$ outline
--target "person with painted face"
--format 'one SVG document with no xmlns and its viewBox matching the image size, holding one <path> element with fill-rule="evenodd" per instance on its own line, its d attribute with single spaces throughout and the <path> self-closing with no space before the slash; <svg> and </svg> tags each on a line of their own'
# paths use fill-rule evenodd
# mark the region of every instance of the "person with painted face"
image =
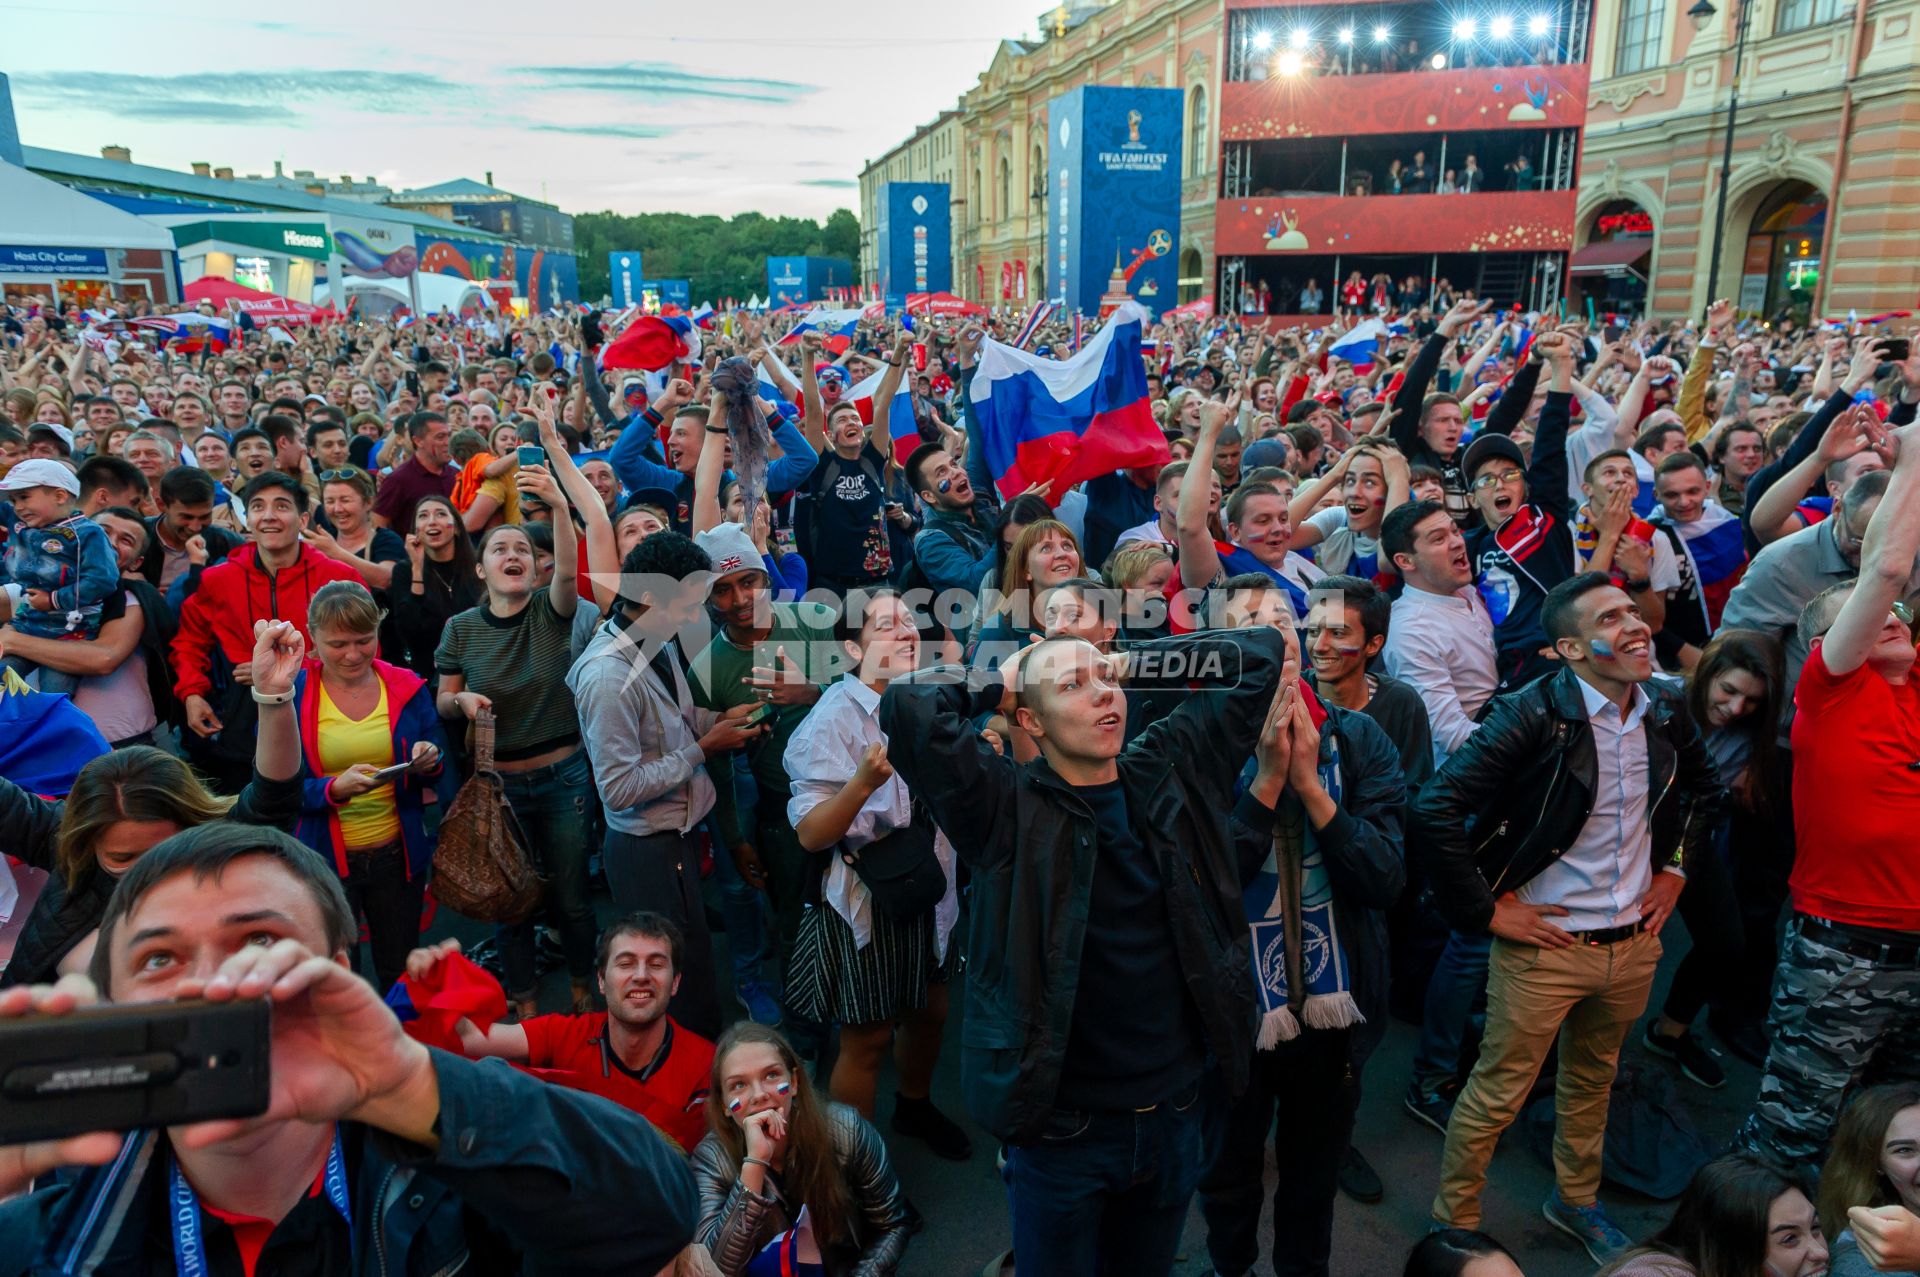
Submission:
<svg viewBox="0 0 1920 1277">
<path fill-rule="evenodd" d="M 1289 548 L 1297 552 L 1313 549 L 1315 565 L 1326 574 L 1345 574 L 1388 583 L 1398 578 L 1390 562 L 1381 561 L 1379 533 L 1386 514 L 1409 500 L 1409 464 L 1392 446 L 1362 444 L 1344 451 L 1329 473 L 1298 491 L 1289 506 L 1289 519 L 1295 531 Z M 1341 504 L 1318 511 L 1321 500 L 1336 489 L 1340 494 Z"/>
<path fill-rule="evenodd" d="M 1563 665 L 1558 672 L 1494 700 L 1485 721 L 1434 775 L 1413 804 L 1411 824 L 1437 904 L 1455 929 L 1491 931 L 1486 1028 L 1478 1061 L 1451 1113 L 1433 1217 L 1446 1226 L 1476 1228 L 1489 1160 L 1499 1136 L 1512 1123 L 1556 1038 L 1561 1046 L 1556 1096 L 1555 1191 L 1542 1210 L 1601 1263 L 1621 1255 L 1630 1244 L 1597 1202 L 1607 1101 L 1623 1039 L 1644 1009 L 1661 951 L 1660 932 L 1677 904 L 1689 860 L 1704 854 L 1724 792 L 1698 730 L 1677 693 L 1649 681 L 1653 671 L 1652 633 L 1627 595 L 1598 572 L 1563 581 L 1546 594 L 1540 620 Z M 1551 492 L 1564 495 L 1564 476 Z"/>
<path fill-rule="evenodd" d="M 1729 1155 L 1701 1167 L 1682 1195 L 1671 1221 L 1645 1245 L 1603 1268 L 1595 1277 L 1822 1277 L 1843 1272 L 1838 1266 L 1829 1269 L 1829 1245 L 1812 1202 L 1810 1185 L 1799 1171 L 1782 1173 L 1744 1155 Z M 1851 1270 L 1856 1277 L 1872 1270 L 1861 1267 Z"/>
<path fill-rule="evenodd" d="M 693 1151 L 691 1166 L 701 1208 L 695 1239 L 706 1246 L 723 1277 L 889 1277 L 900 1268 L 911 1234 L 910 1211 L 879 1133 L 849 1105 L 822 1101 L 794 1049 L 776 1030 L 739 1021 L 716 1044 L 707 1107 L 710 1132 Z"/>
</svg>

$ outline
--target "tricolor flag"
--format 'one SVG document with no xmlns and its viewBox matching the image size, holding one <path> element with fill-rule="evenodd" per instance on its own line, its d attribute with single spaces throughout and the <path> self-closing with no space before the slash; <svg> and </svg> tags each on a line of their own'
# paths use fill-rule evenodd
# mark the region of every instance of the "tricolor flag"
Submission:
<svg viewBox="0 0 1920 1277">
<path fill-rule="evenodd" d="M 1073 314 L 1072 325 L 1072 338 L 1071 347 L 1072 351 L 1077 352 L 1082 348 L 1085 338 L 1085 323 L 1084 316 L 1077 311 Z"/>
<path fill-rule="evenodd" d="M 603 368 L 623 368 L 657 372 L 678 361 L 691 361 L 699 359 L 701 347 L 699 332 L 686 316 L 642 315 L 603 348 L 600 361 Z"/>
<path fill-rule="evenodd" d="M 1039 330 L 1047 321 L 1057 308 L 1056 302 L 1044 301 L 1035 305 L 1029 312 L 1027 318 L 1014 337 L 1012 345 L 1019 349 L 1025 350 L 1030 347 Z"/>
<path fill-rule="evenodd" d="M 1652 521 L 1669 523 L 1678 531 L 1698 587 L 1709 628 L 1718 629 L 1727 599 L 1744 574 L 1748 561 L 1740 518 L 1712 500 L 1707 500 L 1699 519 L 1685 523 L 1671 522 L 1662 509 L 1652 512 Z"/>
<path fill-rule="evenodd" d="M 818 332 L 826 336 L 826 347 L 837 355 L 844 352 L 850 345 L 863 312 L 863 308 L 830 309 L 816 306 L 804 315 L 798 323 L 781 340 L 782 344 L 798 343 L 806 332 Z"/>
<path fill-rule="evenodd" d="M 888 429 L 895 461 L 901 465 L 922 442 L 913 407 L 909 378 L 902 374 L 893 396 L 889 412 Z M 849 388 L 842 401 L 855 403 L 863 420 L 871 425 L 874 415 L 874 400 L 886 371 L 884 367 L 867 378 Z"/>
<path fill-rule="evenodd" d="M 179 349 L 184 352 L 223 351 L 232 343 L 232 323 L 225 318 L 204 316 L 192 311 L 159 316 L 135 318 L 128 321 L 129 326 L 144 329 L 153 334 L 153 340 L 162 345 L 169 340 L 179 339 L 183 342 Z"/>
<path fill-rule="evenodd" d="M 983 344 L 969 394 L 978 422 L 986 459 L 1002 495 L 1012 498 L 1036 482 L 1052 480 L 1050 500 L 1056 502 L 1074 483 L 1115 470 L 1169 461 L 1170 450 L 1149 408 L 1140 338 L 1151 318 L 1140 304 L 1130 301 L 1117 308 L 1108 324 L 1079 352 L 1067 361 L 1046 360 L 989 338 Z"/>
<path fill-rule="evenodd" d="M 1387 327 L 1377 316 L 1363 321 L 1337 339 L 1328 350 L 1329 357 L 1341 359 L 1357 369 L 1369 367 L 1375 362 L 1382 342 L 1388 335 Z"/>
<path fill-rule="evenodd" d="M 696 325 L 701 328 L 711 330 L 714 326 L 714 307 L 709 303 L 703 303 L 694 310 L 691 317 Z"/>
</svg>

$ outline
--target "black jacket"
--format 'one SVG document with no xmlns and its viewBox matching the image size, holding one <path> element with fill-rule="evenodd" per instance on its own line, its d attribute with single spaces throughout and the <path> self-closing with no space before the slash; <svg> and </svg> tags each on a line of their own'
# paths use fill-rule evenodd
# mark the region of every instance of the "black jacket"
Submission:
<svg viewBox="0 0 1920 1277">
<path fill-rule="evenodd" d="M 355 1242 L 353 1277 L 424 1277 L 428 1274 L 604 1273 L 652 1274 L 665 1267 L 693 1236 L 697 1204 L 691 1176 L 680 1153 L 640 1115 L 596 1096 L 533 1078 L 500 1062 L 475 1062 L 433 1051 L 440 1097 L 439 1146 L 433 1151 L 352 1123 L 342 1127 Z M 177 1271 L 167 1221 L 169 1156 L 163 1135 L 142 1130 L 129 1135 L 117 1160 L 0 1205 L 0 1277 L 98 1273 L 126 1277 L 171 1277 Z"/>
<path fill-rule="evenodd" d="M 1042 758 L 1020 765 L 981 741 L 973 719 L 997 711 L 1004 691 L 999 673 L 942 667 L 892 682 L 878 710 L 893 766 L 973 870 L 967 1002 L 962 1040 L 963 1094 L 974 1117 L 998 1138 L 1017 1143 L 1035 1139 L 1054 1106 L 1069 1035 L 1094 875 L 1096 820 L 1088 804 Z M 1140 643 L 1131 653 L 1179 654 L 1218 665 L 1193 670 L 1207 685 L 1125 747 L 1117 762 L 1135 823 L 1165 886 L 1176 959 L 1214 1057 L 1234 1094 L 1244 1089 L 1252 1053 L 1255 1016 L 1249 934 L 1243 915 L 1238 845 L 1230 824 L 1237 780 L 1271 704 L 1286 649 L 1277 631 L 1254 629 Z M 1350 838 L 1351 817 L 1341 812 L 1322 836 L 1332 842 Z"/>
<path fill-rule="evenodd" d="M 0 849 L 50 874 L 21 929 L 10 960 L 0 972 L 0 988 L 56 980 L 60 960 L 98 927 L 117 879 L 90 863 L 71 890 L 57 864 L 57 841 L 66 801 L 42 799 L 0 778 Z M 302 810 L 303 788 L 298 776 L 281 782 L 254 775 L 226 817 L 238 823 L 274 826 L 291 832 Z"/>
<path fill-rule="evenodd" d="M 147 549 L 138 569 L 140 575 L 155 586 L 159 586 L 165 561 L 158 528 L 159 516 L 145 520 L 148 533 Z M 246 543 L 244 538 L 216 525 L 210 524 L 201 531 L 208 553 L 208 566 L 221 561 L 234 549 Z M 199 569 L 190 569 L 191 574 Z"/>
<path fill-rule="evenodd" d="M 1492 701 L 1485 719 L 1426 785 L 1412 807 L 1411 826 L 1415 854 L 1421 857 L 1438 905 L 1450 925 L 1462 931 L 1484 931 L 1493 915 L 1496 897 L 1522 887 L 1559 858 L 1579 835 L 1591 811 L 1598 776 L 1592 729 L 1576 673 L 1569 667 Z M 1651 682 L 1642 685 L 1651 703 L 1644 718 L 1649 763 L 1653 868 L 1680 867 L 1707 848 L 1724 795 L 1715 767 L 1679 692 Z"/>
</svg>

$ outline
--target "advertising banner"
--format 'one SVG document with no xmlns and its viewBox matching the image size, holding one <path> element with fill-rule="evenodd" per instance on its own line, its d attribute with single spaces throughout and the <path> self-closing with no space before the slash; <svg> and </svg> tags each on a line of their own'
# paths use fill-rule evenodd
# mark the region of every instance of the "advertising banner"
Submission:
<svg viewBox="0 0 1920 1277">
<path fill-rule="evenodd" d="M 609 253 L 609 272 L 611 303 L 612 308 L 617 311 L 635 303 L 638 299 L 639 286 L 644 277 L 641 252 L 635 251 L 614 251 Z"/>
<path fill-rule="evenodd" d="M 946 292 L 952 289 L 950 186 L 945 183 L 889 182 L 883 186 L 879 196 L 877 238 L 881 293 L 889 299 L 911 293 Z"/>
<path fill-rule="evenodd" d="M 448 275 L 478 282 L 490 280 L 511 281 L 511 295 L 527 298 L 533 310 L 550 311 L 579 300 L 577 261 L 573 254 L 495 242 L 421 234 L 418 238 L 420 269 L 426 274 Z M 612 283 L 617 290 L 619 270 L 614 262 Z M 639 254 L 635 252 L 633 271 L 638 282 Z"/>
<path fill-rule="evenodd" d="M 1084 314 L 1105 313 L 1130 296 L 1157 316 L 1177 298 L 1182 162 L 1182 95 L 1177 89 L 1083 86 L 1053 99 L 1049 109 L 1049 173 L 1048 248 L 1055 294 L 1064 296 L 1069 308 Z"/>
<path fill-rule="evenodd" d="M 105 277 L 110 273 L 106 249 L 0 245 L 0 275 L 40 275 L 66 277 L 94 276 Z"/>
</svg>

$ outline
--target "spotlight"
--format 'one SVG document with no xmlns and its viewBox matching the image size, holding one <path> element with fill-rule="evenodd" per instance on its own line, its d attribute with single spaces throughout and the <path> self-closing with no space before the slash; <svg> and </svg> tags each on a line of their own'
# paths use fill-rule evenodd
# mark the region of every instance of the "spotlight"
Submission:
<svg viewBox="0 0 1920 1277">
<path fill-rule="evenodd" d="M 1492 19 L 1489 26 L 1489 33 L 1492 39 L 1499 41 L 1507 40 L 1513 34 L 1513 20 L 1503 14 Z"/>
<path fill-rule="evenodd" d="M 1453 27 L 1453 34 L 1456 39 L 1463 40 L 1471 40 L 1476 36 L 1477 24 L 1472 18 L 1458 20 Z"/>
<path fill-rule="evenodd" d="M 1266 31 L 1260 31 L 1253 35 L 1251 41 L 1252 46 L 1255 50 L 1264 52 L 1272 46 L 1272 34 Z"/>
<path fill-rule="evenodd" d="M 1289 44 L 1293 50 L 1304 50 L 1308 48 L 1310 41 L 1310 34 L 1305 28 L 1296 28 L 1289 34 Z"/>
<path fill-rule="evenodd" d="M 1303 61 L 1298 52 L 1286 51 L 1279 54 L 1275 61 L 1276 69 L 1280 75 L 1290 77 L 1300 74 L 1303 68 Z"/>
<path fill-rule="evenodd" d="M 1546 36 L 1549 32 L 1551 27 L 1551 20 L 1545 15 L 1535 15 L 1528 21 L 1528 33 L 1535 38 Z"/>
<path fill-rule="evenodd" d="M 1373 36 L 1374 42 L 1378 44 L 1387 42 L 1390 38 L 1391 34 L 1390 29 L 1385 25 L 1376 25 L 1373 30 Z"/>
<path fill-rule="evenodd" d="M 1338 41 L 1343 45 L 1350 45 L 1353 43 L 1355 34 L 1353 28 L 1349 27 L 1342 27 L 1338 33 Z"/>
<path fill-rule="evenodd" d="M 1447 63 L 1447 59 L 1445 53 L 1435 52 L 1430 60 L 1431 67 L 1435 70 L 1439 70 L 1444 69 Z"/>
</svg>

